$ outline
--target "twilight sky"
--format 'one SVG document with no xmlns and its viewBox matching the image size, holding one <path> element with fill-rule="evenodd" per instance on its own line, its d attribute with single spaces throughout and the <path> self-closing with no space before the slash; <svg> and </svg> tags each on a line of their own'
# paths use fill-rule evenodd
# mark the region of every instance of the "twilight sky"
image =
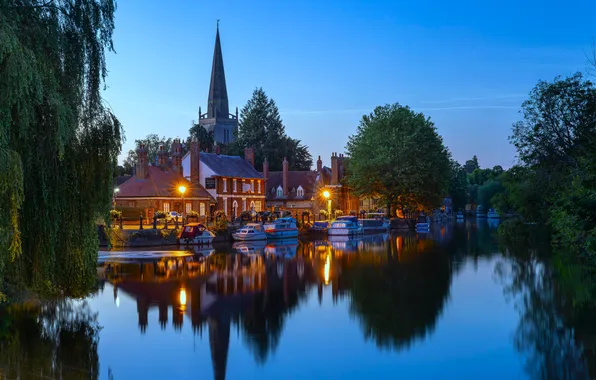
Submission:
<svg viewBox="0 0 596 380">
<path fill-rule="evenodd" d="M 519 119 L 519 107 L 537 81 L 585 70 L 587 64 L 585 54 L 590 51 L 596 32 L 596 0 L 555 1 L 551 0 L 450 1 L 313 0 L 285 1 L 119 0 L 114 41 L 116 53 L 107 56 L 109 73 L 104 97 L 124 125 L 127 140 L 122 155 L 134 147 L 134 140 L 153 133 L 170 137 L 186 138 L 192 120 L 196 120 L 199 105 L 206 109 L 216 25 L 220 18 L 220 31 L 231 112 L 245 104 L 256 87 L 262 87 L 277 103 L 288 134 L 309 145 L 314 161 L 319 154 L 328 166 L 331 152 L 343 152 L 349 135 L 354 133 L 361 117 L 378 105 L 399 102 L 431 117 L 455 159 L 462 163 L 476 153 L 482 168 L 500 164 L 506 168 L 513 164 L 515 152 L 507 140 L 513 122 Z"/>
</svg>

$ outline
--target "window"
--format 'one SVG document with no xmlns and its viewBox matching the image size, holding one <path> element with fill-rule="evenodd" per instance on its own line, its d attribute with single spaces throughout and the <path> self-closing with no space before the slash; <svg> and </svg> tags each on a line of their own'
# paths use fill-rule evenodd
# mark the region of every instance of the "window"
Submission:
<svg viewBox="0 0 596 380">
<path fill-rule="evenodd" d="M 283 190 L 281 186 L 279 186 L 277 190 L 277 197 L 283 197 Z"/>
<path fill-rule="evenodd" d="M 246 211 L 246 199 L 243 199 L 242 202 L 242 211 Z"/>
<path fill-rule="evenodd" d="M 236 193 L 237 191 L 237 180 L 235 179 L 233 179 L 233 192 Z"/>
<path fill-rule="evenodd" d="M 185 205 L 185 213 L 188 214 L 191 210 L 192 212 L 192 203 L 188 202 Z"/>
<path fill-rule="evenodd" d="M 163 205 L 163 210 L 165 213 L 170 212 L 170 203 L 168 202 L 164 202 Z"/>
<path fill-rule="evenodd" d="M 228 198 L 223 198 L 224 212 L 224 214 L 228 215 L 227 199 Z"/>
<path fill-rule="evenodd" d="M 254 180 L 251 180 L 251 187 L 250 189 L 251 193 L 254 193 Z"/>
<path fill-rule="evenodd" d="M 254 209 L 256 212 L 260 212 L 261 210 L 261 203 L 262 202 L 258 201 L 256 202 L 255 203 L 255 207 L 254 205 L 255 209 Z"/>
<path fill-rule="evenodd" d="M 204 216 L 205 214 L 205 204 L 201 202 L 200 205 L 200 216 Z"/>
<path fill-rule="evenodd" d="M 223 188 L 222 192 L 227 192 L 227 179 L 225 178 L 222 179 L 223 183 Z"/>
<path fill-rule="evenodd" d="M 303 197 L 304 195 L 304 191 L 302 187 L 300 185 L 297 190 L 297 197 Z"/>
<path fill-rule="evenodd" d="M 250 205 L 250 209 L 254 211 L 255 209 L 255 202 L 253 201 L 251 201 Z"/>
<path fill-rule="evenodd" d="M 261 193 L 261 181 L 257 181 L 258 187 L 258 193 Z"/>
</svg>

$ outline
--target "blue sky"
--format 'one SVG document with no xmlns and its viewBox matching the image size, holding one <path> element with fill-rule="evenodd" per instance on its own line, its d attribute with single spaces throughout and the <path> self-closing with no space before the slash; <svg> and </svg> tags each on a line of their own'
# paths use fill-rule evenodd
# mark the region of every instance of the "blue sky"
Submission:
<svg viewBox="0 0 596 380">
<path fill-rule="evenodd" d="M 262 87 L 277 103 L 288 134 L 308 145 L 315 160 L 319 154 L 328 165 L 331 152 L 343 152 L 349 135 L 354 133 L 361 117 L 378 105 L 400 102 L 431 117 L 455 159 L 462 163 L 476 153 L 482 167 L 511 166 L 516 153 L 507 140 L 513 122 L 519 119 L 519 107 L 537 81 L 586 70 L 586 55 L 596 34 L 596 1 L 456 1 L 323 1 L 319 0 L 281 1 L 195 1 L 119 0 L 114 41 L 116 53 L 107 56 L 109 74 L 104 97 L 124 125 L 127 140 L 122 155 L 134 147 L 134 140 L 151 133 L 173 137 L 186 137 L 192 120 L 196 120 L 199 106 L 206 107 L 215 35 L 216 20 L 220 19 L 220 31 L 231 111 L 244 105 L 256 87 Z"/>
</svg>

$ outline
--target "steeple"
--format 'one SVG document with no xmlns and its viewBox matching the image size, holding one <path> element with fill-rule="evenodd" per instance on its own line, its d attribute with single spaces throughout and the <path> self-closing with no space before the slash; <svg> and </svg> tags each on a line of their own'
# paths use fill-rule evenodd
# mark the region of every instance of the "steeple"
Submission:
<svg viewBox="0 0 596 380">
<path fill-rule="evenodd" d="M 219 20 L 218 20 L 212 68 L 209 93 L 208 98 L 208 109 L 207 118 L 216 118 L 229 119 L 229 107 L 223 60 L 219 32 Z"/>
</svg>

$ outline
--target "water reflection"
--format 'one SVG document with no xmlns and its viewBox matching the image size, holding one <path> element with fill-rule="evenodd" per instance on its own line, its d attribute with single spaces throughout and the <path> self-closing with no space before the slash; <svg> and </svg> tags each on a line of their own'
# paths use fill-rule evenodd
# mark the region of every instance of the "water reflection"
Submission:
<svg viewBox="0 0 596 380">
<path fill-rule="evenodd" d="M 130 341 L 137 337 L 159 354 L 167 354 L 162 346 L 169 336 L 191 334 L 210 354 L 193 356 L 189 362 L 208 359 L 215 379 L 224 379 L 231 370 L 242 377 L 288 377 L 288 372 L 262 372 L 286 362 L 288 355 L 303 355 L 311 370 L 333 378 L 333 373 L 323 371 L 349 366 L 344 357 L 353 351 L 370 366 L 361 370 L 385 369 L 384 376 L 394 376 L 406 365 L 400 358 L 427 347 L 420 366 L 402 374 L 417 378 L 432 358 L 428 350 L 442 351 L 441 357 L 455 350 L 450 348 L 458 338 L 465 338 L 465 326 L 458 330 L 467 313 L 482 313 L 472 305 L 466 306 L 466 288 L 498 286 L 517 308 L 520 317 L 511 326 L 506 340 L 494 344 L 509 345 L 525 363 L 526 375 L 533 378 L 581 378 L 588 372 L 582 346 L 566 319 L 555 279 L 548 263 L 532 254 L 532 246 L 517 248 L 529 254 L 518 256 L 510 246 L 502 255 L 493 226 L 485 220 L 478 222 L 468 220 L 458 223 L 435 223 L 427 234 L 406 233 L 364 236 L 356 238 L 340 237 L 309 241 L 289 240 L 235 243 L 218 250 L 191 248 L 187 250 L 160 252 L 113 253 L 101 255 L 100 288 L 91 299 L 99 310 L 93 310 L 87 301 L 61 301 L 27 313 L 5 312 L 0 349 L 0 375 L 25 378 L 30 367 L 50 378 L 68 378 L 67 371 L 84 371 L 70 378 L 98 378 L 100 361 L 104 369 L 109 363 L 98 354 L 99 325 L 97 311 L 108 328 L 117 325 L 115 318 L 123 320 L 127 326 L 122 350 L 138 349 Z M 339 359 L 319 360 L 314 351 L 329 339 L 344 355 Z M 425 377 L 446 377 L 443 359 L 434 363 L 437 369 Z M 492 266 L 485 278 L 471 277 L 483 264 Z M 192 373 L 191 365 L 180 359 L 180 378 Z M 384 363 L 377 350 L 387 350 L 397 364 Z M 132 376 L 159 376 L 150 370 L 137 367 Z M 481 340 L 472 352 L 482 352 L 494 342 Z M 183 338 L 172 347 L 177 356 L 184 355 Z M 102 302 L 106 301 L 118 308 L 118 314 L 110 314 Z M 459 277 L 474 278 L 464 287 L 456 285 Z M 441 342 L 440 328 L 449 330 L 447 343 Z M 458 315 L 451 327 L 445 320 L 454 313 Z M 285 355 L 271 359 L 286 343 Z M 299 371 L 302 361 L 296 361 L 289 370 Z M 509 373 L 519 377 L 523 369 L 512 368 Z M 500 369 L 499 355 L 489 363 Z M 475 366 L 471 359 L 458 365 Z M 245 354 L 258 370 L 242 359 Z M 120 373 L 131 363 L 120 363 Z M 485 364 L 478 364 L 480 373 L 486 371 Z M 480 319 L 491 319 L 491 315 L 480 314 Z M 510 312 L 510 306 L 503 306 L 502 313 Z M 238 370 L 237 361 L 242 362 L 242 371 Z"/>
</svg>

